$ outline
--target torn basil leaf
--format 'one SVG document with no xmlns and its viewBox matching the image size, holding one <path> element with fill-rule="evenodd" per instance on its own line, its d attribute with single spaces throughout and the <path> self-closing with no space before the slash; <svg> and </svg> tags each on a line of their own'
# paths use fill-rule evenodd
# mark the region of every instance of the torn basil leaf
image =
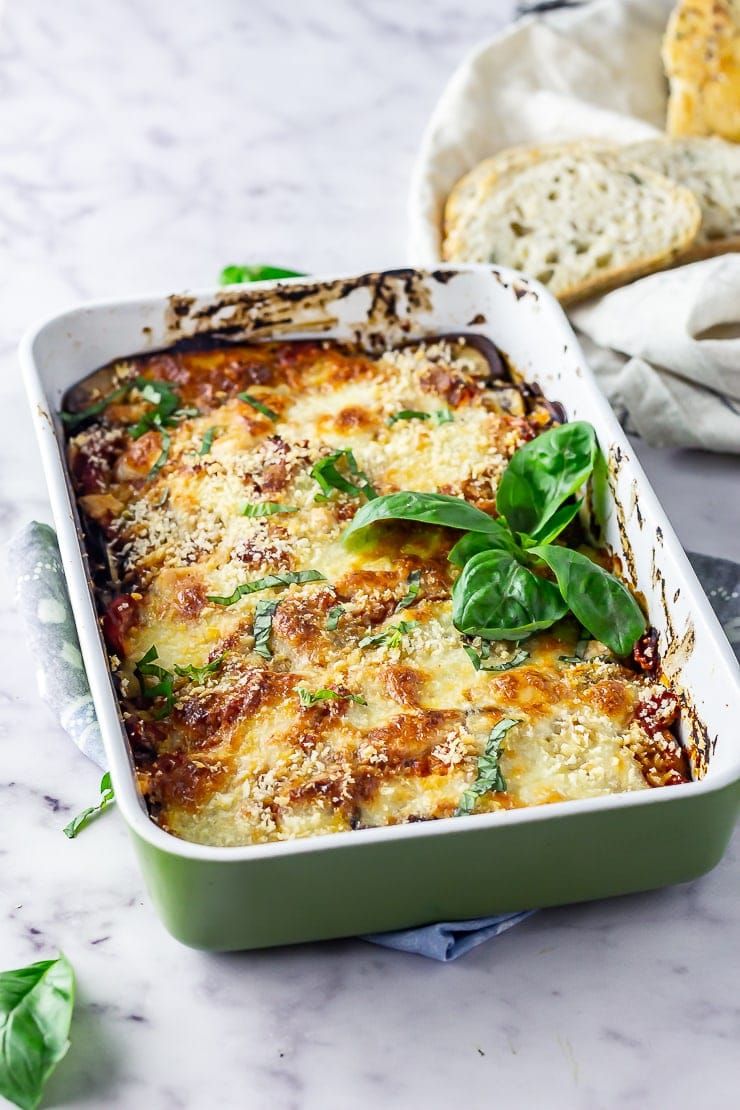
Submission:
<svg viewBox="0 0 740 1110">
<path fill-rule="evenodd" d="M 215 425 L 207 429 L 204 435 L 200 448 L 197 453 L 200 456 L 206 455 L 210 452 L 214 438 L 221 434 L 221 429 Z"/>
<path fill-rule="evenodd" d="M 192 664 L 183 665 L 175 664 L 174 669 L 175 674 L 181 677 L 188 677 L 197 685 L 202 685 L 207 677 L 213 675 L 220 667 L 225 657 L 224 653 L 216 659 L 202 667 L 198 667 Z"/>
<path fill-rule="evenodd" d="M 306 276 L 303 273 L 283 268 L 264 265 L 229 265 L 222 270 L 220 275 L 219 284 L 224 285 L 249 283 L 268 280 Z"/>
<path fill-rule="evenodd" d="M 126 383 L 112 391 L 99 400 L 80 412 L 73 413 L 62 411 L 60 415 L 62 421 L 70 432 L 74 432 L 78 427 L 89 419 L 103 412 L 108 405 L 122 399 L 127 395 L 131 388 L 131 383 Z"/>
<path fill-rule="evenodd" d="M 484 753 L 478 759 L 476 780 L 464 792 L 456 810 L 456 817 L 472 814 L 479 797 L 491 792 L 505 792 L 506 784 L 500 768 L 500 759 L 504 737 L 509 731 L 522 721 L 508 718 L 503 718 L 494 726 L 489 735 Z"/>
<path fill-rule="evenodd" d="M 97 805 L 85 809 L 72 820 L 63 830 L 64 834 L 71 839 L 76 837 L 79 832 L 89 824 L 91 820 L 101 812 L 115 800 L 115 796 L 111 782 L 110 773 L 106 772 L 102 777 L 99 788 L 101 797 Z"/>
<path fill-rule="evenodd" d="M 359 647 L 370 647 L 386 645 L 392 648 L 399 647 L 402 643 L 403 639 L 411 630 L 419 625 L 418 621 L 413 620 L 411 621 L 402 621 L 397 625 L 377 634 L 365 637 L 359 641 Z"/>
<path fill-rule="evenodd" d="M 24 1110 L 34 1110 L 39 1105 L 46 1082 L 69 1048 L 69 1033 L 75 997 L 75 982 L 73 970 L 67 958 L 61 953 L 56 959 L 37 962 L 26 967 L 0 972 L 0 1095 Z"/>
<path fill-rule="evenodd" d="M 470 645 L 463 645 L 463 649 L 471 660 L 476 671 L 487 671 L 495 673 L 505 672 L 516 668 L 526 661 L 530 656 L 529 651 L 519 649 L 511 659 L 498 663 L 490 661 L 490 647 L 487 641 L 482 641 L 480 654 Z"/>
</svg>

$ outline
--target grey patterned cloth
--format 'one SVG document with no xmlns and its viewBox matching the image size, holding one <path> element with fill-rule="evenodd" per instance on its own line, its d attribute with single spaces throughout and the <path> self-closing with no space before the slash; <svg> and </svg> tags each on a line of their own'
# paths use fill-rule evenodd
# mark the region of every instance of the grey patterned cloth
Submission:
<svg viewBox="0 0 740 1110">
<path fill-rule="evenodd" d="M 79 646 L 55 532 L 49 525 L 32 522 L 11 542 L 8 552 L 11 572 L 16 582 L 19 608 L 37 668 L 37 676 L 41 694 L 74 742 L 84 754 L 102 768 L 106 766 L 105 754 Z M 442 923 L 362 937 L 372 943 L 446 962 L 459 957 L 477 945 L 500 935 L 536 911 L 524 911 L 468 921 Z M 690 559 L 737 654 L 740 659 L 740 563 L 691 553 Z"/>
</svg>

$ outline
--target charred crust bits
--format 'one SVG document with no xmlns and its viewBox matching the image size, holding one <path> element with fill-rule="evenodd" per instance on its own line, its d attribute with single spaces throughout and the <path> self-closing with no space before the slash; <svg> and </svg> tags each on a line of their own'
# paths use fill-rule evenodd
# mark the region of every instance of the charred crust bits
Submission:
<svg viewBox="0 0 740 1110">
<path fill-rule="evenodd" d="M 633 650 L 633 656 L 636 663 L 641 670 L 648 674 L 656 674 L 660 664 L 660 660 L 658 648 L 658 631 L 651 626 L 646 633 L 638 640 Z"/>
</svg>

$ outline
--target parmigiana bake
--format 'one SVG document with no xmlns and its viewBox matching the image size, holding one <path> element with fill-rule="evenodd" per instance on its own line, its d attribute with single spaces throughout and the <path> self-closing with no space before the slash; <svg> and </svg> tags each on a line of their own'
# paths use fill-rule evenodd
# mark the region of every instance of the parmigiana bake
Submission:
<svg viewBox="0 0 740 1110">
<path fill-rule="evenodd" d="M 181 838 L 214 845 L 237 845 L 547 803 L 687 781 L 689 768 L 672 730 L 677 701 L 656 676 L 649 637 L 637 649 L 637 662 L 615 656 L 567 617 L 523 640 L 484 640 L 461 633 L 453 622 L 451 592 L 460 568 L 447 558 L 461 533 L 427 523 L 393 519 L 364 530 L 351 546 L 341 540 L 357 511 L 373 497 L 409 490 L 459 497 L 493 517 L 499 478 L 515 452 L 564 417 L 535 387 L 512 381 L 495 349 L 476 337 L 418 342 L 374 356 L 330 342 L 287 342 L 173 351 L 121 361 L 87 380 L 68 397 L 69 463 L 93 558 L 105 567 L 97 576 L 101 619 L 141 788 L 154 821 Z"/>
</svg>

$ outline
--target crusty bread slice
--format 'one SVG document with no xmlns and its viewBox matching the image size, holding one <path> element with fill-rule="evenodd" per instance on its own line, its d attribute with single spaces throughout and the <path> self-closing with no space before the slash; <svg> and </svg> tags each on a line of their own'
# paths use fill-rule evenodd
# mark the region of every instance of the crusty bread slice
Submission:
<svg viewBox="0 0 740 1110">
<path fill-rule="evenodd" d="M 615 156 L 619 164 L 638 163 L 660 173 L 693 192 L 701 206 L 702 220 L 699 235 L 680 261 L 691 261 L 721 253 L 740 250 L 740 146 L 715 138 L 694 137 L 679 139 L 665 138 L 634 143 L 618 149 Z"/>
<path fill-rule="evenodd" d="M 695 240 L 701 221 L 701 210 L 692 192 L 647 168 L 622 166 L 596 154 L 583 151 L 576 154 L 560 154 L 533 163 L 494 182 L 459 212 L 453 240 L 446 239 L 442 255 L 449 260 L 498 263 L 519 269 L 543 282 L 560 300 L 570 302 L 616 286 L 669 264 Z"/>
<path fill-rule="evenodd" d="M 444 209 L 444 237 L 443 258 L 456 259 L 458 233 L 464 235 L 464 229 L 470 210 L 486 199 L 495 185 L 501 184 L 506 177 L 542 160 L 564 154 L 578 155 L 583 152 L 606 153 L 618 150 L 618 146 L 593 139 L 580 139 L 544 144 L 538 146 L 522 145 L 506 148 L 480 162 L 457 182 L 450 193 Z"/>
<path fill-rule="evenodd" d="M 662 47 L 663 62 L 670 86 L 667 119 L 667 131 L 670 136 L 716 135 L 735 142 L 740 142 L 740 0 L 680 0 L 669 19 Z"/>
</svg>

